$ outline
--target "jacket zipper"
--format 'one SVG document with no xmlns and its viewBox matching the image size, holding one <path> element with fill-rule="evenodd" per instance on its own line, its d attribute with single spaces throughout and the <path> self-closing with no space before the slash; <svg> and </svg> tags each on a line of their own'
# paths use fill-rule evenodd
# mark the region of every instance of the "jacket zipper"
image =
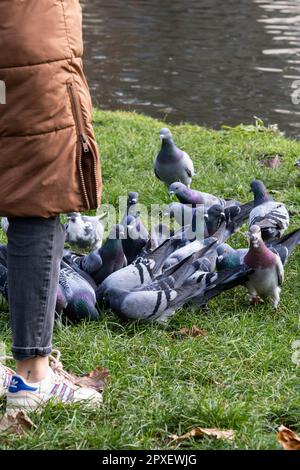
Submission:
<svg viewBox="0 0 300 470">
<path fill-rule="evenodd" d="M 73 114 L 76 128 L 80 143 L 80 147 L 84 153 L 89 153 L 89 148 L 87 136 L 85 134 L 84 129 L 84 125 L 80 109 L 80 104 L 77 95 L 74 90 L 72 83 L 67 83 L 70 94 L 71 102 L 73 110 Z M 90 207 L 90 203 L 86 189 L 84 176 L 81 163 L 81 159 L 82 155 L 80 150 L 78 157 L 79 159 L 79 168 L 82 186 L 83 191 L 84 195 L 88 208 Z"/>
</svg>

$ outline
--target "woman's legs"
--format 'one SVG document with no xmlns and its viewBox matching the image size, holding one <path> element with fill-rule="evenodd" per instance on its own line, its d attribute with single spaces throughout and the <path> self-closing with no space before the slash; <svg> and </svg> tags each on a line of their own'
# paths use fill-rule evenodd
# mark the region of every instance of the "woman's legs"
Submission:
<svg viewBox="0 0 300 470">
<path fill-rule="evenodd" d="M 48 356 L 51 352 L 55 309 L 58 281 L 65 236 L 63 227 L 58 216 L 51 218 L 9 218 L 8 241 L 8 291 L 13 344 L 12 351 L 17 363 L 17 373 L 30 382 L 36 382 L 46 378 L 48 371 Z"/>
</svg>

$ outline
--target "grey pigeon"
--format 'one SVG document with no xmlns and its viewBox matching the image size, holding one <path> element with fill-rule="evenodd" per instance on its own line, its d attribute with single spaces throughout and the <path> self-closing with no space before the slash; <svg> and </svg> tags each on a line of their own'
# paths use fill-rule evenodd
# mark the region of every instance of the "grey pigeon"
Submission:
<svg viewBox="0 0 300 470">
<path fill-rule="evenodd" d="M 270 299 L 274 308 L 277 308 L 280 300 L 281 285 L 282 285 L 284 278 L 284 269 L 280 257 L 269 249 L 267 247 L 262 239 L 260 226 L 254 225 L 250 229 L 250 247 L 244 259 L 244 263 L 246 267 L 252 269 L 253 273 L 249 277 L 249 281 L 245 284 L 248 290 L 250 302 L 254 305 L 262 299 Z"/>
<path fill-rule="evenodd" d="M 128 264 L 124 252 L 122 243 L 122 239 L 125 235 L 124 227 L 120 224 L 116 224 L 112 229 L 110 233 L 108 238 L 98 252 L 102 260 L 103 265 L 100 269 L 96 271 L 91 274 L 93 278 L 97 285 L 99 285 L 109 276 L 116 271 L 121 269 Z"/>
<path fill-rule="evenodd" d="M 268 193 L 262 181 L 258 180 L 253 180 L 251 183 L 251 187 L 250 191 L 252 191 L 254 195 L 254 207 L 250 213 L 249 220 L 249 226 L 258 225 L 261 230 L 263 240 L 271 242 L 271 241 L 281 237 L 289 225 L 289 214 L 284 204 L 282 203 L 273 201 L 273 198 Z"/>
<path fill-rule="evenodd" d="M 93 250 L 101 247 L 104 232 L 104 228 L 103 224 L 101 220 L 104 216 L 86 216 L 76 212 L 72 212 L 67 214 L 66 234 L 66 241 L 72 245 L 74 245 L 82 249 L 88 249 Z"/>
<path fill-rule="evenodd" d="M 238 206 L 241 204 L 237 201 L 231 200 L 227 200 L 205 192 L 200 191 L 191 189 L 185 185 L 181 182 L 174 182 L 169 187 L 169 195 L 175 195 L 181 203 L 190 205 L 194 207 L 198 205 L 203 205 L 206 211 L 213 205 L 217 204 L 223 207 Z"/>
<path fill-rule="evenodd" d="M 70 320 L 76 322 L 84 319 L 93 320 L 97 320 L 99 316 L 96 307 L 96 298 L 95 291 L 86 279 L 80 276 L 80 274 L 73 269 L 66 263 L 62 260 L 59 278 L 60 289 L 58 291 L 57 303 L 63 308 L 65 302 L 64 313 Z"/>
<path fill-rule="evenodd" d="M 160 132 L 160 136 L 162 143 L 161 149 L 156 158 L 154 164 L 154 172 L 157 178 L 163 182 L 168 186 L 174 182 L 180 181 L 188 186 L 191 184 L 193 175 L 195 175 L 193 162 L 187 153 L 177 147 L 174 142 L 172 134 L 168 128 L 163 128 Z"/>
<path fill-rule="evenodd" d="M 63 258 L 67 263 L 81 274 L 82 274 L 82 271 L 87 274 L 91 276 L 95 272 L 99 271 L 103 264 L 102 259 L 99 253 L 99 250 L 93 250 L 90 254 L 86 255 L 78 254 L 69 250 L 65 249 Z"/>
<path fill-rule="evenodd" d="M 167 257 L 174 251 L 174 247 L 178 246 L 178 241 L 175 236 L 170 239 L 165 240 L 161 245 L 154 250 L 148 249 L 144 249 L 138 257 L 134 260 L 133 264 L 131 264 L 118 271 L 111 274 L 106 278 L 98 288 L 96 292 L 98 302 L 102 301 L 105 293 L 110 290 L 117 287 L 123 290 L 131 290 L 151 283 L 161 272 L 162 265 Z"/>
<path fill-rule="evenodd" d="M 205 289 L 214 287 L 214 283 L 198 283 L 198 284 L 182 286 L 183 281 L 189 270 L 190 257 L 186 261 L 187 266 L 181 265 L 177 273 L 175 271 L 172 276 L 164 277 L 150 285 L 136 289 L 131 291 L 118 288 L 112 288 L 104 294 L 109 303 L 111 309 L 122 318 L 130 320 L 149 321 L 156 321 L 160 323 L 165 323 L 169 317 L 175 313 L 178 309 L 195 296 L 199 296 L 207 290 Z M 208 245 L 203 251 L 203 255 L 206 249 L 210 249 L 211 245 Z M 217 275 L 208 274 L 212 277 Z"/>
</svg>

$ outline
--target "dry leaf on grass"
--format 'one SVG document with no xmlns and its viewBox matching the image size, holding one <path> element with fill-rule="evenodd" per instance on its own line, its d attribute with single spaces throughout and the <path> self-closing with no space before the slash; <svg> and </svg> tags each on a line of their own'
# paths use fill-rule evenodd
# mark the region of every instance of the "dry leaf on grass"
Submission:
<svg viewBox="0 0 300 470">
<path fill-rule="evenodd" d="M 277 439 L 286 451 L 287 450 L 300 450 L 300 438 L 298 435 L 288 428 L 282 425 L 279 427 L 279 431 L 277 435 Z"/>
<path fill-rule="evenodd" d="M 84 387 L 92 388 L 98 391 L 103 391 L 103 390 L 107 384 L 110 376 L 109 371 L 105 368 L 101 367 L 97 367 L 97 368 L 81 377 L 73 376 L 74 378 L 74 383 L 79 386 Z"/>
<path fill-rule="evenodd" d="M 24 436 L 26 433 L 26 431 L 32 429 L 36 427 L 27 415 L 22 411 L 18 411 L 14 413 L 6 413 L 3 417 L 0 422 L 0 433 L 5 432 L 9 432 L 14 433 L 20 436 Z"/>
<path fill-rule="evenodd" d="M 226 440 L 233 440 L 235 436 L 235 431 L 233 430 L 222 430 L 211 428 L 202 428 L 198 427 L 193 429 L 189 432 L 180 436 L 176 435 L 173 435 L 169 436 L 170 443 L 171 442 L 180 442 L 187 439 L 194 438 L 200 438 L 204 436 L 214 437 L 214 438 Z"/>
<path fill-rule="evenodd" d="M 190 337 L 208 336 L 208 331 L 204 329 L 201 329 L 195 325 L 192 325 L 194 326 L 190 329 L 186 327 L 181 328 L 178 332 L 173 332 L 170 336 L 174 339 L 184 339 Z"/>
<path fill-rule="evenodd" d="M 267 167 L 271 169 L 275 169 L 279 167 L 281 165 L 282 161 L 282 155 L 278 154 L 270 156 L 264 155 L 268 158 L 262 158 L 264 159 L 260 160 L 260 164 Z"/>
</svg>

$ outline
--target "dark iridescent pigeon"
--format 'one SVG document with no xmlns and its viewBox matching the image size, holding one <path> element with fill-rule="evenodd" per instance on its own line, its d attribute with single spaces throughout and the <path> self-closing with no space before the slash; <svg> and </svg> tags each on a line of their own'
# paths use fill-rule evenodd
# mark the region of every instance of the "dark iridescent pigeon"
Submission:
<svg viewBox="0 0 300 470">
<path fill-rule="evenodd" d="M 148 233 L 146 238 L 143 238 L 140 228 L 140 222 L 139 217 L 129 216 L 126 217 L 124 229 L 125 227 L 125 236 L 122 240 L 122 244 L 124 253 L 126 257 L 128 264 L 131 264 L 134 259 L 138 256 L 146 244 L 148 240 Z"/>
<path fill-rule="evenodd" d="M 66 242 L 76 246 L 82 249 L 91 249 L 91 250 L 100 248 L 102 244 L 102 240 L 104 232 L 104 227 L 101 220 L 104 216 L 86 216 L 75 212 L 66 214 L 68 219 L 66 226 Z"/>
<path fill-rule="evenodd" d="M 154 172 L 157 178 L 163 182 L 168 186 L 174 182 L 179 181 L 188 186 L 191 184 L 192 178 L 195 175 L 193 162 L 187 153 L 181 150 L 175 145 L 172 134 L 168 128 L 163 128 L 160 132 L 160 136 L 162 143 L 162 147 L 155 160 L 154 165 Z"/>
<path fill-rule="evenodd" d="M 250 238 L 250 245 L 249 250 L 244 259 L 244 263 L 246 267 L 253 270 L 246 285 L 249 295 L 250 302 L 255 305 L 257 303 L 262 299 L 270 299 L 274 308 L 277 308 L 280 300 L 281 285 L 282 285 L 284 278 L 284 269 L 280 257 L 267 247 L 262 239 L 260 226 L 252 225 L 249 232 Z"/>
<path fill-rule="evenodd" d="M 193 208 L 197 205 L 203 205 L 205 210 L 207 210 L 213 205 L 219 204 L 223 207 L 235 206 L 239 206 L 240 204 L 239 202 L 232 200 L 226 200 L 208 193 L 203 192 L 196 190 L 191 189 L 182 183 L 180 182 L 175 182 L 169 186 L 169 195 L 175 195 L 181 203 L 191 205 Z"/>
<path fill-rule="evenodd" d="M 92 276 L 97 285 L 99 285 L 109 276 L 116 271 L 121 269 L 128 264 L 123 250 L 122 240 L 125 234 L 123 225 L 117 224 L 112 229 L 107 240 L 98 252 L 102 260 L 103 265 L 99 270 L 92 273 Z"/>
<path fill-rule="evenodd" d="M 261 230 L 263 240 L 270 242 L 281 237 L 289 225 L 289 214 L 284 204 L 282 203 L 273 201 L 273 198 L 268 193 L 262 181 L 258 180 L 253 180 L 251 183 L 251 187 L 250 191 L 252 191 L 254 195 L 254 207 L 250 213 L 249 220 L 249 226 L 258 225 Z"/>
<path fill-rule="evenodd" d="M 66 304 L 64 308 L 64 314 L 71 320 L 75 322 L 85 319 L 92 320 L 97 320 L 99 317 L 96 307 L 96 298 L 95 291 L 88 281 L 82 277 L 79 273 L 70 267 L 66 262 L 62 261 L 61 264 L 61 268 L 59 278 L 60 289 L 58 291 L 58 308 Z"/>
</svg>

